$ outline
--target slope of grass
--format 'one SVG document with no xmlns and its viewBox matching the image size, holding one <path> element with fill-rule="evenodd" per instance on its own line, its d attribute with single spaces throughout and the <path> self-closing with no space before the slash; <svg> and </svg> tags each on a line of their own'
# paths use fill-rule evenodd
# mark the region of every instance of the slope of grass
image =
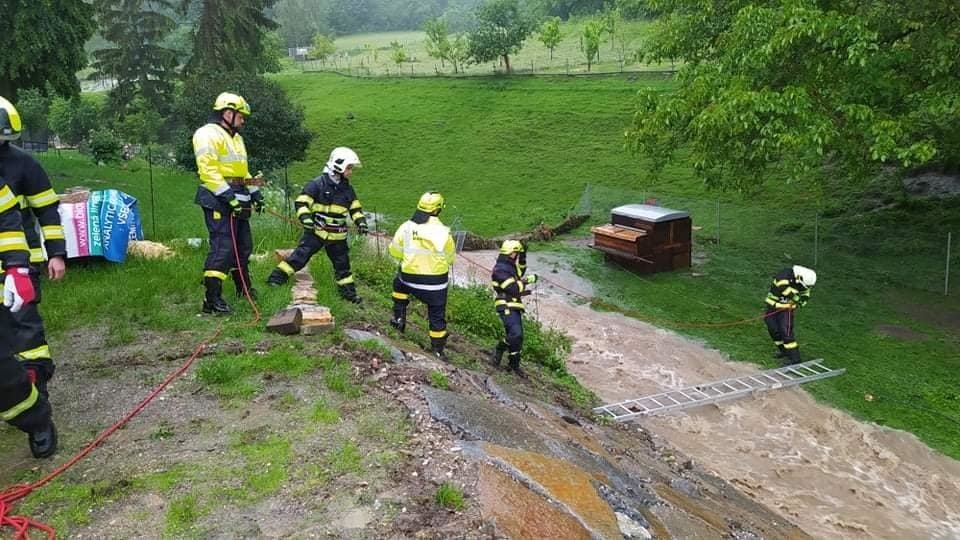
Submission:
<svg viewBox="0 0 960 540">
<path fill-rule="evenodd" d="M 377 211 L 395 225 L 409 216 L 421 191 L 443 190 L 449 203 L 442 219 L 456 228 L 489 235 L 527 230 L 541 222 L 556 223 L 573 208 L 593 214 L 592 224 L 605 221 L 610 207 L 657 195 L 663 204 L 689 210 L 697 226 L 695 270 L 640 278 L 603 263 L 596 253 L 581 249 L 572 251 L 584 273 L 600 284 L 600 296 L 620 299 L 622 306 L 644 318 L 688 323 L 743 319 L 759 314 L 770 275 L 791 263 L 813 265 L 813 231 L 820 231 L 816 267 L 822 277 L 810 305 L 797 315 L 803 353 L 849 369 L 846 376 L 810 386 L 818 397 L 873 421 L 909 430 L 951 456 L 960 456 L 960 376 L 956 327 L 938 325 L 907 314 L 898 304 L 956 320 L 958 311 L 935 292 L 944 261 L 942 237 L 960 227 L 956 201 L 917 203 L 894 199 L 895 210 L 879 210 L 862 200 L 861 192 L 841 184 L 821 189 L 782 185 L 773 178 L 764 191 L 748 195 L 707 193 L 682 164 L 650 177 L 639 160 L 622 151 L 622 132 L 630 118 L 634 93 L 642 84 L 669 91 L 671 82 L 650 78 L 417 80 L 354 79 L 323 74 L 283 75 L 276 78 L 305 109 L 309 125 L 318 135 L 305 161 L 289 167 L 290 182 L 298 185 L 318 174 L 331 148 L 344 144 L 357 150 L 364 164 L 353 181 L 367 211 Z M 89 272 L 75 272 L 67 283 L 51 285 L 47 316 L 54 330 L 64 330 L 79 311 L 86 317 L 134 321 L 147 327 L 178 329 L 198 323 L 183 320 L 184 303 L 196 302 L 201 288 L 185 278 L 201 267 L 202 250 L 169 262 L 129 263 L 125 268 L 94 265 Z M 197 208 L 190 203 L 197 182 L 191 174 L 166 173 L 156 177 L 159 237 L 205 236 Z M 145 171 L 98 169 L 72 156 L 44 158 L 60 187 L 103 179 L 147 200 L 149 193 Z M 771 365 L 769 342 L 761 321 L 725 329 L 682 329 L 738 359 Z M 474 293 L 466 290 L 451 297 L 451 323 L 455 331 L 491 339 L 490 321 L 456 318 L 477 303 Z M 367 308 L 387 312 L 389 283 L 356 260 L 362 288 L 379 296 Z M 256 222 L 257 251 L 294 243 L 295 237 L 267 219 Z M 897 324 L 923 333 L 928 339 L 905 342 L 877 333 L 878 324 Z M 102 283 L 118 281 L 120 275 L 150 295 L 101 295 Z M 361 315 L 338 302 L 331 287 L 321 287 L 321 299 L 348 317 Z M 328 283 L 330 268 L 321 258 L 313 267 L 320 284 Z M 265 312 L 280 306 L 283 298 L 267 290 L 264 295 Z M 265 274 L 272 262 L 255 263 L 255 276 Z M 545 347 L 537 360 L 548 366 L 554 361 Z M 954 245 L 953 269 L 960 268 L 960 250 Z M 719 231 L 716 216 L 718 199 L 721 216 Z"/>
</svg>

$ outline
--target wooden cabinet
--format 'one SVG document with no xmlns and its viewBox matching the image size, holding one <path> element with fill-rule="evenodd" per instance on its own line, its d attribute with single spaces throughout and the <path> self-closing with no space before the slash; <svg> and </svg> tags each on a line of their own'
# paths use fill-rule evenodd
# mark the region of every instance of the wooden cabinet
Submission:
<svg viewBox="0 0 960 540">
<path fill-rule="evenodd" d="M 611 223 L 591 228 L 594 235 L 593 248 L 604 252 L 608 259 L 637 272 L 644 273 L 660 272 L 689 267 L 691 263 L 692 223 L 688 212 L 641 204 L 632 204 L 614 208 L 611 213 Z"/>
</svg>

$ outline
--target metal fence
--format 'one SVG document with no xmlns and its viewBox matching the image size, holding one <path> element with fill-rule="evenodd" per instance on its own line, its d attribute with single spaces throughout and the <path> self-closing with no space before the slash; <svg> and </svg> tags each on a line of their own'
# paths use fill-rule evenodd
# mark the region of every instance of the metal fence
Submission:
<svg viewBox="0 0 960 540">
<path fill-rule="evenodd" d="M 875 286 L 913 289 L 948 295 L 960 262 L 960 249 L 953 245 L 958 234 L 946 226 L 935 228 L 911 227 L 907 223 L 894 230 L 868 222 L 873 213 L 838 212 L 834 209 L 777 209 L 751 204 L 747 198 L 690 198 L 652 191 L 620 189 L 591 185 L 585 189 L 572 213 L 590 215 L 589 224 L 608 223 L 612 208 L 625 204 L 646 203 L 690 212 L 694 229 L 694 266 L 707 267 L 711 257 L 734 254 L 771 267 L 787 263 L 811 266 L 822 272 L 858 276 Z"/>
</svg>

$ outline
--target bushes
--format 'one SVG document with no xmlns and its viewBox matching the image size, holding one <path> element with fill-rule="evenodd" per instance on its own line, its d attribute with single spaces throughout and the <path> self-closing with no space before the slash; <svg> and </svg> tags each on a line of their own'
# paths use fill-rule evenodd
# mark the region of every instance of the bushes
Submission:
<svg viewBox="0 0 960 540">
<path fill-rule="evenodd" d="M 252 113 L 242 132 L 248 151 L 251 174 L 259 170 L 269 171 L 280 169 L 292 161 L 304 159 L 306 149 L 313 135 L 304 127 L 304 115 L 302 107 L 293 104 L 279 85 L 260 76 L 253 76 L 247 73 L 231 74 L 213 74 L 202 76 L 186 82 L 175 106 L 174 118 L 180 123 L 177 127 L 176 150 L 178 162 L 186 169 L 195 169 L 194 154 L 191 143 L 192 132 L 208 121 L 215 98 L 220 92 L 229 91 L 243 96 L 250 105 Z"/>
<path fill-rule="evenodd" d="M 87 140 L 91 131 L 101 128 L 105 125 L 104 110 L 101 99 L 89 96 L 74 97 L 69 100 L 58 97 L 51 102 L 49 113 L 49 126 L 60 138 L 61 142 L 71 145 L 78 145 Z"/>
<path fill-rule="evenodd" d="M 95 163 L 115 163 L 120 161 L 122 157 L 122 144 L 120 140 L 113 131 L 107 128 L 100 128 L 90 132 L 89 141 L 89 151 Z"/>
</svg>

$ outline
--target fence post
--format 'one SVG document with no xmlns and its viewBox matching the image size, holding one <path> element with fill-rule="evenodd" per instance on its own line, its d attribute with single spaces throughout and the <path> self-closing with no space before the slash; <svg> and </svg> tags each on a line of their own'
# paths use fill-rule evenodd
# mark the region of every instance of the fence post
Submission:
<svg viewBox="0 0 960 540">
<path fill-rule="evenodd" d="M 818 255 L 819 233 L 819 212 L 817 212 L 815 216 L 815 224 L 814 247 L 814 253 L 813 262 L 815 268 L 818 264 Z"/>
<path fill-rule="evenodd" d="M 155 195 L 152 164 L 152 149 L 148 144 L 147 148 L 148 158 L 149 182 L 151 202 L 151 213 L 153 236 L 154 240 L 157 240 L 156 225 L 156 210 Z"/>
<path fill-rule="evenodd" d="M 721 214 L 721 206 L 719 198 L 716 204 L 716 243 L 719 248 L 720 242 L 720 236 Z"/>
<path fill-rule="evenodd" d="M 945 276 L 944 294 L 946 297 L 949 293 L 949 283 L 950 261 L 952 238 L 952 232 L 948 232 L 947 243 L 946 267 Z"/>
</svg>

